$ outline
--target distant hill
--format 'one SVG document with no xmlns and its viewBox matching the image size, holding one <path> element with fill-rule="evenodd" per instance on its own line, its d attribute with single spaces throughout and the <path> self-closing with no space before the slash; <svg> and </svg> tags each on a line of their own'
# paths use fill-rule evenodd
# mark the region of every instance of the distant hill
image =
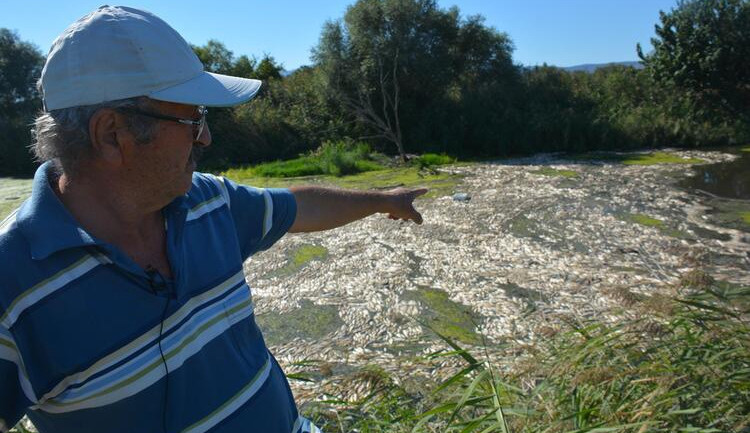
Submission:
<svg viewBox="0 0 750 433">
<path fill-rule="evenodd" d="M 637 61 L 626 61 L 622 62 L 616 62 L 593 64 L 584 64 L 560 68 L 570 72 L 578 71 L 593 72 L 597 69 L 608 66 L 614 65 L 627 66 L 632 67 L 638 69 L 642 69 L 643 65 Z"/>
</svg>

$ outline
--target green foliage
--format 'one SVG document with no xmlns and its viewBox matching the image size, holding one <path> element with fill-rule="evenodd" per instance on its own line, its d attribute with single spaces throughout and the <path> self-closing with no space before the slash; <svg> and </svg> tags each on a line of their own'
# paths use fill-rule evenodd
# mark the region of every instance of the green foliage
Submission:
<svg viewBox="0 0 750 433">
<path fill-rule="evenodd" d="M 638 52 L 649 71 L 659 83 L 672 86 L 685 91 L 703 107 L 709 107 L 746 117 L 750 106 L 750 4 L 747 0 L 684 0 L 668 13 L 660 12 L 661 25 L 656 25 L 656 37 L 651 39 L 654 49 L 653 53 L 643 54 L 639 45 Z"/>
<path fill-rule="evenodd" d="M 407 433 L 411 432 L 409 420 L 413 419 L 417 412 L 416 408 L 421 407 L 419 399 L 406 390 L 381 368 L 376 366 L 368 366 L 348 377 L 348 385 L 363 383 L 369 384 L 372 392 L 352 402 L 342 399 L 333 398 L 323 402 L 312 404 L 302 410 L 311 417 L 314 423 L 326 432 L 390 433 Z"/>
<path fill-rule="evenodd" d="M 231 67 L 229 71 L 229 75 L 246 78 L 258 77 L 262 73 L 258 72 L 256 74 L 256 68 L 257 60 L 248 58 L 246 55 L 242 55 L 235 60 Z"/>
<path fill-rule="evenodd" d="M 487 125 L 500 126 L 505 118 L 503 114 L 509 103 L 508 92 L 517 82 L 518 72 L 511 60 L 512 45 L 508 36 L 484 25 L 481 17 L 461 18 L 456 8 L 448 10 L 440 9 L 434 0 L 360 0 L 348 8 L 343 20 L 330 22 L 325 25 L 319 44 L 314 51 L 314 59 L 321 72 L 328 94 L 352 114 L 344 113 L 372 135 L 391 145 L 403 156 L 404 149 L 446 151 L 446 148 L 424 149 L 422 143 L 469 142 L 478 141 L 479 146 L 494 147 L 498 136 L 478 131 Z"/>
<path fill-rule="evenodd" d="M 256 174 L 253 167 L 235 168 L 222 172 L 222 175 L 239 183 L 261 187 L 287 187 L 298 185 L 302 182 L 309 182 L 343 188 L 366 189 L 386 189 L 398 187 L 430 188 L 425 197 L 438 197 L 453 194 L 458 183 L 463 179 L 461 175 L 438 172 L 426 173 L 417 167 L 411 166 L 407 167 L 393 167 L 358 173 L 353 175 L 340 177 L 328 175 L 322 175 L 304 179 L 276 177 L 277 178 L 262 177 Z"/>
<path fill-rule="evenodd" d="M 275 61 L 273 57 L 266 54 L 259 60 L 242 55 L 235 59 L 234 53 L 230 50 L 221 42 L 212 38 L 203 46 L 190 45 L 193 50 L 203 64 L 206 70 L 211 72 L 261 80 L 280 79 L 283 66 Z"/>
<path fill-rule="evenodd" d="M 624 150 L 648 147 L 662 147 L 666 146 L 689 147 L 730 145 L 750 139 L 750 124 L 740 117 L 728 118 L 707 117 L 694 111 L 695 105 L 684 93 L 656 82 L 647 71 L 627 67 L 614 66 L 600 69 L 591 74 L 580 72 L 571 73 L 548 67 L 537 67 L 524 72 L 526 94 L 520 104 L 523 109 L 526 126 L 520 125 L 510 153 L 560 151 L 577 152 L 593 150 Z"/>
<path fill-rule="evenodd" d="M 679 157 L 669 153 L 656 151 L 658 152 L 631 152 L 621 153 L 595 152 L 573 155 L 573 159 L 580 160 L 592 160 L 605 161 L 613 163 L 619 163 L 627 165 L 644 165 L 642 166 L 665 164 L 685 164 L 689 165 L 706 163 L 705 159 L 693 158 Z"/>
<path fill-rule="evenodd" d="M 209 120 L 213 141 L 216 145 L 209 148 L 202 162 L 202 167 L 206 169 L 219 170 L 231 166 L 292 157 L 300 153 L 298 146 L 303 137 L 286 126 L 287 107 L 274 101 L 270 95 L 280 86 L 282 66 L 276 62 L 272 56 L 266 54 L 259 60 L 243 55 L 237 58 L 223 43 L 213 39 L 203 46 L 191 46 L 208 71 L 249 78 L 264 80 L 264 84 L 259 97 L 251 103 L 234 108 L 212 108 L 209 112 Z"/>
<path fill-rule="evenodd" d="M 663 152 L 655 152 L 651 153 L 628 155 L 621 162 L 626 165 L 646 165 L 669 164 L 697 164 L 704 163 L 707 161 L 696 158 L 681 158 L 674 155 Z"/>
<path fill-rule="evenodd" d="M 224 44 L 214 39 L 210 39 L 205 46 L 192 46 L 193 50 L 203 64 L 206 70 L 214 73 L 227 74 L 232 70 L 235 62 L 233 52 L 226 48 Z"/>
<path fill-rule="evenodd" d="M 435 166 L 453 164 L 457 162 L 456 158 L 450 156 L 445 154 L 426 153 L 421 155 L 415 159 L 416 164 L 421 168 L 429 168 Z"/>
<path fill-rule="evenodd" d="M 340 141 L 336 142 L 325 142 L 312 154 L 318 161 L 324 173 L 330 174 L 336 176 L 341 176 L 353 174 L 359 172 L 361 168 L 369 167 L 365 164 L 357 165 L 357 161 L 365 160 L 370 157 L 370 150 L 369 146 L 363 143 L 358 143 L 354 144 L 347 141 Z"/>
<path fill-rule="evenodd" d="M 294 159 L 261 164 L 253 168 L 254 175 L 268 177 L 296 177 L 323 174 L 324 172 L 318 161 L 309 157 L 302 157 Z"/>
<path fill-rule="evenodd" d="M 28 175 L 32 173 L 34 166 L 31 155 L 28 150 L 31 139 L 29 125 L 37 111 L 41 108 L 41 100 L 34 83 L 41 73 L 43 58 L 35 46 L 29 43 L 21 41 L 17 34 L 7 29 L 0 28 L 0 172 L 4 175 Z"/>
<path fill-rule="evenodd" d="M 273 57 L 267 54 L 259 61 L 255 70 L 255 78 L 266 81 L 273 79 L 280 79 L 283 69 L 282 65 L 277 63 Z"/>
<path fill-rule="evenodd" d="M 343 176 L 367 171 L 380 170 L 384 167 L 371 159 L 372 150 L 366 143 L 356 143 L 346 140 L 335 142 L 326 142 L 316 150 L 306 155 L 294 159 L 260 164 L 245 170 L 249 172 L 243 176 L 282 177 L 286 178 L 316 175 L 324 175 Z"/>
<path fill-rule="evenodd" d="M 316 149 L 322 142 L 330 140 L 339 140 L 346 136 L 358 135 L 357 131 L 351 128 L 347 122 L 337 115 L 332 102 L 325 98 L 319 88 L 318 72 L 311 68 L 302 68 L 289 76 L 281 79 L 272 79 L 265 83 L 260 95 L 251 102 L 231 109 L 210 110 L 209 119 L 213 133 L 217 128 L 215 123 L 220 122 L 223 129 L 220 133 L 214 133 L 215 146 L 211 146 L 206 153 L 207 167 L 221 170 L 233 165 L 254 164 L 265 161 L 292 158 Z"/>
<path fill-rule="evenodd" d="M 486 25 L 481 16 L 462 17 L 458 8 L 443 9 L 433 0 L 359 0 L 349 7 L 342 19 L 326 23 L 312 57 L 316 63 L 282 78 L 282 68 L 269 53 L 259 59 L 235 55 L 216 39 L 193 49 L 209 71 L 265 80 L 260 93 L 251 103 L 231 108 L 212 108 L 208 117 L 214 143 L 206 153 L 201 168 L 217 171 L 236 166 L 288 159 L 316 150 L 322 143 L 343 141 L 347 136 L 367 141 L 375 150 L 397 153 L 449 154 L 461 157 L 497 157 L 545 152 L 584 152 L 594 150 L 628 150 L 648 148 L 742 145 L 750 141 L 748 26 L 748 0 L 681 1 L 675 9 L 661 15 L 661 23 L 656 29 L 654 53 L 642 54 L 646 70 L 615 66 L 598 69 L 594 73 L 570 72 L 547 66 L 523 68 L 513 64 L 510 36 Z M 3 29 L 0 42 L 0 174 L 30 174 L 33 166 L 26 148 L 30 142 L 28 127 L 40 102 L 33 85 L 42 65 L 42 56 L 12 33 Z M 352 161 L 344 152 L 329 153 L 324 172 L 348 173 L 377 168 L 365 158 Z M 309 163 L 296 162 L 298 173 L 317 173 Z M 439 162 L 424 155 L 417 163 L 427 169 Z"/>
</svg>

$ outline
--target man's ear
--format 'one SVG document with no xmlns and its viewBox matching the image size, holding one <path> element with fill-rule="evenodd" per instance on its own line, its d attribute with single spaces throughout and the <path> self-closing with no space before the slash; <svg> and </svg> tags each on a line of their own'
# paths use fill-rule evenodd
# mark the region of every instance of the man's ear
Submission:
<svg viewBox="0 0 750 433">
<path fill-rule="evenodd" d="M 92 147 L 95 155 L 108 163 L 118 164 L 122 162 L 122 142 L 125 137 L 123 133 L 125 129 L 123 125 L 123 117 L 113 110 L 109 109 L 102 109 L 95 112 L 91 118 L 89 124 L 89 133 Z"/>
</svg>

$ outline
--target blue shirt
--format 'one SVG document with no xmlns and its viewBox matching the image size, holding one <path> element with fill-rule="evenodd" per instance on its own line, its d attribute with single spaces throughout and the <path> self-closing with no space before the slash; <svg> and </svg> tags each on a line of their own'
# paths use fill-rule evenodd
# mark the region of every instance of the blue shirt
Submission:
<svg viewBox="0 0 750 433">
<path fill-rule="evenodd" d="M 270 246 L 288 231 L 296 215 L 296 202 L 289 190 L 248 188 L 214 176 L 195 173 L 190 191 L 163 209 L 173 279 L 168 281 L 142 269 L 120 250 L 91 236 L 74 220 L 50 187 L 52 165 L 42 165 L 35 175 L 32 196 L 0 225 L 0 431 L 8 430 L 26 413 L 41 433 L 134 432 L 292 433 L 318 430 L 298 414 L 285 376 L 269 351 L 254 320 L 252 296 L 241 269 L 245 258 Z"/>
</svg>

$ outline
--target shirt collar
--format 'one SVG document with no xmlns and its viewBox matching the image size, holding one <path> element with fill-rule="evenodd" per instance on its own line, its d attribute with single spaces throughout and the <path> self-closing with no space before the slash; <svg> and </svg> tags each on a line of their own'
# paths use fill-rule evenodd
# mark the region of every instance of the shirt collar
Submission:
<svg viewBox="0 0 750 433">
<path fill-rule="evenodd" d="M 47 162 L 38 168 L 35 174 L 32 186 L 32 195 L 19 210 L 17 216 L 18 227 L 29 242 L 32 258 L 36 260 L 41 260 L 58 251 L 69 248 L 94 245 L 98 242 L 82 228 L 78 224 L 59 199 L 51 187 L 50 182 L 54 177 L 54 167 L 51 162 Z"/>
<path fill-rule="evenodd" d="M 18 212 L 16 221 L 21 232 L 29 243 L 32 259 L 39 260 L 45 259 L 54 253 L 65 249 L 104 244 L 88 233 L 79 224 L 69 212 L 52 189 L 50 182 L 57 178 L 54 174 L 55 166 L 50 162 L 45 162 L 36 171 L 32 186 L 32 195 L 21 207 Z M 187 207 L 187 201 L 185 195 L 176 199 L 165 208 L 166 213 Z"/>
</svg>

